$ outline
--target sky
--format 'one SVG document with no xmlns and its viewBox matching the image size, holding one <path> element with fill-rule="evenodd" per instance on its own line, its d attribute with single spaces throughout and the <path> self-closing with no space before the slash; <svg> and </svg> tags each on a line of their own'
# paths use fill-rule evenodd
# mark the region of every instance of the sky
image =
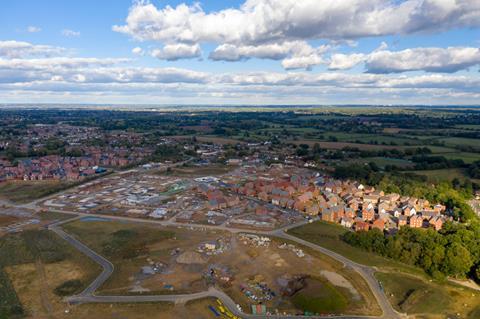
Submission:
<svg viewBox="0 0 480 319">
<path fill-rule="evenodd" d="M 220 1 L 112 0 L 93 1 L 35 0 L 2 1 L 0 5 L 0 103 L 150 104 L 281 105 L 301 104 L 316 105 L 357 104 L 402 105 L 480 105 L 480 0 L 224 0 Z"/>
</svg>

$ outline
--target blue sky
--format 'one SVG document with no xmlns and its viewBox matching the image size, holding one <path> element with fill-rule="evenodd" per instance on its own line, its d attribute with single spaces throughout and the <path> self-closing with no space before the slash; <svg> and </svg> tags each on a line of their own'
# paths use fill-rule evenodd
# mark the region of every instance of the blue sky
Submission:
<svg viewBox="0 0 480 319">
<path fill-rule="evenodd" d="M 402 1 L 362 0 L 327 1 L 303 0 L 190 1 L 143 1 L 119 0 L 47 1 L 18 0 L 2 3 L 0 13 L 0 103 L 45 103 L 222 104 L 479 104 L 480 98 L 480 2 L 476 0 L 406 0 Z"/>
</svg>

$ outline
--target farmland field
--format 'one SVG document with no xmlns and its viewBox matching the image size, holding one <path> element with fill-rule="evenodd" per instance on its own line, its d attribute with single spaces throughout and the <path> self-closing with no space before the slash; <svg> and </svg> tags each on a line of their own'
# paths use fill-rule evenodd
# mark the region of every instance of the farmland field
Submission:
<svg viewBox="0 0 480 319">
<path fill-rule="evenodd" d="M 69 184 L 64 182 L 52 181 L 13 181 L 0 184 L 0 198 L 1 198 L 17 203 L 22 203 L 31 201 L 51 194 L 59 191 L 69 186 Z"/>
<path fill-rule="evenodd" d="M 480 302 L 476 296 L 477 293 L 472 290 L 461 288 L 445 283 L 433 283 L 417 277 L 399 273 L 390 273 L 378 272 L 376 276 L 384 288 L 390 301 L 397 311 L 409 314 L 429 314 L 424 316 L 427 318 L 436 318 L 442 315 L 451 315 L 460 314 L 460 318 L 476 318 L 469 315 L 480 306 Z"/>
</svg>

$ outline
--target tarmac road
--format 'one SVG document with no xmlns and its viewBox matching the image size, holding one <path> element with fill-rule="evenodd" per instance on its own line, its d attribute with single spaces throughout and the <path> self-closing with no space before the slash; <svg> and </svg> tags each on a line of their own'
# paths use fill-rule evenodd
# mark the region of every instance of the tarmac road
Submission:
<svg viewBox="0 0 480 319">
<path fill-rule="evenodd" d="M 220 299 L 231 312 L 242 318 L 264 318 L 264 316 L 256 316 L 242 313 L 237 309 L 236 304 L 230 297 L 221 291 L 212 287 L 207 291 L 193 294 L 179 295 L 152 295 L 130 296 L 105 296 L 95 295 L 95 291 L 107 280 L 114 271 L 114 267 L 112 263 L 92 250 L 72 236 L 63 231 L 59 226 L 63 224 L 82 217 L 93 216 L 99 216 L 94 214 L 90 214 L 73 212 L 68 212 L 76 217 L 50 225 L 48 228 L 54 232 L 70 244 L 102 266 L 102 272 L 84 291 L 77 295 L 69 297 L 65 300 L 71 303 L 124 303 L 147 302 L 171 302 L 180 303 L 207 297 L 214 297 Z M 376 318 L 389 319 L 400 318 L 400 315 L 392 308 L 378 282 L 374 276 L 374 269 L 354 262 L 336 253 L 324 248 L 286 233 L 287 230 L 308 223 L 308 221 L 304 221 L 271 231 L 252 231 L 243 229 L 220 226 L 177 223 L 170 220 L 166 221 L 149 220 L 119 216 L 103 216 L 101 217 L 116 220 L 124 220 L 134 222 L 157 224 L 164 226 L 173 226 L 214 229 L 228 231 L 235 233 L 244 232 L 253 233 L 281 238 L 292 241 L 320 252 L 329 256 L 343 263 L 345 267 L 349 267 L 355 270 L 362 276 L 369 286 L 383 312 L 382 316 L 315 316 L 310 318 L 341 318 L 345 319 L 352 318 L 358 319 L 363 318 Z M 295 319 L 300 318 L 306 318 L 303 316 L 285 316 L 269 316 L 269 318 Z"/>
</svg>

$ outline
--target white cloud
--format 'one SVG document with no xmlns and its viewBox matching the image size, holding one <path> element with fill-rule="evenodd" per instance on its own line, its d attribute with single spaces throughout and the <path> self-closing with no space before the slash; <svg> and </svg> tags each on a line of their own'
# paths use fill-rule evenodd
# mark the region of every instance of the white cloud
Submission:
<svg viewBox="0 0 480 319">
<path fill-rule="evenodd" d="M 358 64 L 364 62 L 366 58 L 366 54 L 357 53 L 359 54 L 333 54 L 331 57 L 330 63 L 328 68 L 331 70 L 343 70 L 352 68 Z"/>
<path fill-rule="evenodd" d="M 136 47 L 132 49 L 132 54 L 137 55 L 143 56 L 144 54 L 144 50 L 140 47 Z"/>
<path fill-rule="evenodd" d="M 52 70 L 66 68 L 70 69 L 90 67 L 107 66 L 111 66 L 116 64 L 128 62 L 128 59 L 118 58 L 107 58 L 103 59 L 97 58 L 81 58 L 59 57 L 55 57 L 51 58 L 27 59 L 0 59 L 0 69 L 23 70 L 35 70 L 50 69 Z"/>
<path fill-rule="evenodd" d="M 375 73 L 392 73 L 410 71 L 445 72 L 454 72 L 468 68 L 480 64 L 480 49 L 469 47 L 451 47 L 447 48 L 414 48 L 395 52 L 387 51 L 378 51 L 371 53 L 366 62 L 366 68 L 368 72 Z"/>
<path fill-rule="evenodd" d="M 201 56 L 201 47 L 197 44 L 191 45 L 179 43 L 177 44 L 169 44 L 165 45 L 162 49 L 154 49 L 151 53 L 152 56 L 162 60 L 175 61 L 181 59 L 197 58 Z"/>
<path fill-rule="evenodd" d="M 32 33 L 36 33 L 41 31 L 41 28 L 34 26 L 28 26 L 26 30 L 27 32 Z"/>
<path fill-rule="evenodd" d="M 352 68 L 361 63 L 365 63 L 366 71 L 372 73 L 398 73 L 410 71 L 441 72 L 444 73 L 451 73 L 466 69 L 475 66 L 480 65 L 480 49 L 471 47 L 426 48 L 415 48 L 398 51 L 394 51 L 382 50 L 385 46 L 381 45 L 378 49 L 369 54 L 333 54 L 330 60 L 329 69 L 334 70 L 343 70 Z"/>
<path fill-rule="evenodd" d="M 344 0 L 340 1 L 296 0 L 247 0 L 237 9 L 228 9 L 207 13 L 197 4 L 190 6 L 182 4 L 175 7 L 167 6 L 160 9 L 147 1 L 136 2 L 130 9 L 125 25 L 114 25 L 112 30 L 130 35 L 136 39 L 166 42 L 198 43 L 209 42 L 250 45 L 254 44 L 314 39 L 349 40 L 363 37 L 445 30 L 458 27 L 475 27 L 480 25 L 480 2 L 476 0 L 416 0 L 396 1 L 374 0 Z"/>
<path fill-rule="evenodd" d="M 33 57 L 37 56 L 42 57 L 46 57 L 57 56 L 66 52 L 65 48 L 51 46 L 47 45 L 35 45 L 27 42 L 17 41 L 12 40 L 10 41 L 0 41 L 0 57 L 13 58 Z"/>
<path fill-rule="evenodd" d="M 293 41 L 292 42 L 276 43 L 257 45 L 248 45 L 240 46 L 229 44 L 221 44 L 210 53 L 209 58 L 213 60 L 236 61 L 252 58 L 269 59 L 279 60 L 285 58 L 302 47 L 309 46 L 305 41 Z"/>
<path fill-rule="evenodd" d="M 37 46 L 26 42 L 4 41 L 0 43 L 0 98 L 10 101 L 15 100 L 16 95 L 26 99 L 39 96 L 58 98 L 63 94 L 85 102 L 97 95 L 111 101 L 132 96 L 133 104 L 137 102 L 133 96 L 150 101 L 166 101 L 178 103 L 228 102 L 237 103 L 287 103 L 291 102 L 328 103 L 343 101 L 347 103 L 375 103 L 379 101 L 420 104 L 424 101 L 436 101 L 445 103 L 449 101 L 474 103 L 480 94 L 480 77 L 478 73 L 468 75 L 436 74 L 417 75 L 369 73 L 356 74 L 337 72 L 227 72 L 223 73 L 203 72 L 178 68 L 138 67 L 132 66 L 129 59 L 68 57 L 55 55 L 65 53 L 65 49 L 48 46 Z M 328 45 L 313 47 L 305 41 L 292 41 L 287 43 L 240 46 L 227 53 L 233 59 L 252 56 L 281 60 L 285 68 L 310 68 L 314 65 L 329 63 L 329 68 L 346 69 L 356 61 L 364 61 L 367 66 L 377 60 L 374 70 L 393 72 L 415 69 L 428 70 L 463 68 L 478 62 L 478 48 L 417 48 L 418 52 L 389 52 L 384 44 L 371 53 L 357 56 L 333 54 L 330 60 L 324 57 L 333 48 Z M 161 49 L 160 57 L 165 59 L 196 54 L 195 44 L 185 46 L 185 50 L 172 44 L 169 50 Z M 41 58 L 31 58 L 36 55 Z"/>
<path fill-rule="evenodd" d="M 281 43 L 275 43 L 255 45 L 250 45 L 240 46 L 229 44 L 222 44 L 209 54 L 209 58 L 213 60 L 234 61 L 244 60 L 252 58 L 282 60 L 282 66 L 286 69 L 310 69 L 314 66 L 325 62 L 321 56 L 331 48 L 329 45 L 323 45 L 317 48 L 313 48 L 305 41 L 288 41 Z"/>
<path fill-rule="evenodd" d="M 70 37 L 76 37 L 80 36 L 80 32 L 79 31 L 75 31 L 70 29 L 63 29 L 61 33 L 62 33 L 63 36 Z"/>
</svg>

